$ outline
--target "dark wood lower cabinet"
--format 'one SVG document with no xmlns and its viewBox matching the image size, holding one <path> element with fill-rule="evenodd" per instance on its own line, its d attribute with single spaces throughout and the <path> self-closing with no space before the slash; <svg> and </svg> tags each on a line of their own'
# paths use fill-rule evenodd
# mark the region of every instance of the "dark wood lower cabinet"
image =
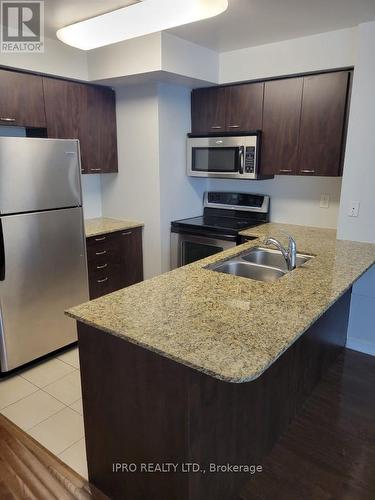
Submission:
<svg viewBox="0 0 375 500">
<path fill-rule="evenodd" d="M 89 282 L 90 300 L 94 299 L 106 294 L 134 284 L 143 280 L 142 232 L 142 228 L 132 228 L 132 229 L 91 237 L 87 239 L 87 251 Z"/>
<path fill-rule="evenodd" d="M 230 472 L 210 472 L 210 464 L 223 465 L 261 465 L 266 456 L 327 369 L 342 351 L 345 345 L 351 293 L 349 290 L 277 360 L 257 379 L 249 383 L 233 384 L 218 380 L 116 337 L 80 323 L 78 327 L 87 456 L 90 481 L 113 499 L 156 500 L 238 500 L 241 488 L 251 479 L 250 473 Z M 140 470 L 143 463 L 161 464 L 166 463 L 178 464 L 177 472 L 147 472 Z M 198 471 L 183 472 L 183 463 L 199 463 Z M 127 468 L 114 472 L 116 462 Z M 137 471 L 128 470 L 135 465 Z"/>
<path fill-rule="evenodd" d="M 143 269 L 142 246 L 142 234 L 141 229 L 134 230 L 130 229 L 131 230 L 121 231 L 118 236 L 119 240 L 121 255 L 121 281 L 123 287 L 137 283 L 143 280 Z"/>
</svg>

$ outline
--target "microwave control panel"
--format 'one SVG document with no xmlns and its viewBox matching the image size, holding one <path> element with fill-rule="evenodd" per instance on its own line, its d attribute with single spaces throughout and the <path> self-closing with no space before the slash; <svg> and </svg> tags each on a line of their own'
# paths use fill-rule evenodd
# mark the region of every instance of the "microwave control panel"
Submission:
<svg viewBox="0 0 375 500">
<path fill-rule="evenodd" d="M 248 173 L 254 173 L 255 169 L 255 148 L 256 147 L 252 146 L 250 147 L 246 147 L 245 160 L 245 172 Z"/>
</svg>

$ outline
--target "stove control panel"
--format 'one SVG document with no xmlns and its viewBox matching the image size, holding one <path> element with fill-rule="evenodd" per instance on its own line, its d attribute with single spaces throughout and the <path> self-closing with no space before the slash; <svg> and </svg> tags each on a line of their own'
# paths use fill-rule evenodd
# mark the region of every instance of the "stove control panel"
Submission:
<svg viewBox="0 0 375 500">
<path fill-rule="evenodd" d="M 247 193 L 229 192 L 206 192 L 204 198 L 204 208 L 226 209 L 240 211 L 259 212 L 269 214 L 270 199 L 269 195 Z"/>
</svg>

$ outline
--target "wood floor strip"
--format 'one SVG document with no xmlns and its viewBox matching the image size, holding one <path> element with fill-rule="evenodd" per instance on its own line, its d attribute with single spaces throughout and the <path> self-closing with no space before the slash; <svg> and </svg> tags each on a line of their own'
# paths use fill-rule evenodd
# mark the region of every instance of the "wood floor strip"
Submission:
<svg viewBox="0 0 375 500">
<path fill-rule="evenodd" d="M 106 500 L 106 496 L 76 473 L 65 464 L 2 415 L 0 415 L 0 500 Z"/>
</svg>

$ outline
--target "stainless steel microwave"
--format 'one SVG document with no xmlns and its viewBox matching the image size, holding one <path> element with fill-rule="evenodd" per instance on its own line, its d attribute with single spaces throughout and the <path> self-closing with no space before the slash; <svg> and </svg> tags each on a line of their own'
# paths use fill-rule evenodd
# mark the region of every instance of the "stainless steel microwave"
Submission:
<svg viewBox="0 0 375 500">
<path fill-rule="evenodd" d="M 209 177 L 239 179 L 253 179 L 266 178 L 260 176 L 259 169 L 259 158 L 260 132 L 257 133 L 245 134 L 238 136 L 212 136 L 206 137 L 189 135 L 187 142 L 187 175 L 197 177 Z"/>
</svg>

